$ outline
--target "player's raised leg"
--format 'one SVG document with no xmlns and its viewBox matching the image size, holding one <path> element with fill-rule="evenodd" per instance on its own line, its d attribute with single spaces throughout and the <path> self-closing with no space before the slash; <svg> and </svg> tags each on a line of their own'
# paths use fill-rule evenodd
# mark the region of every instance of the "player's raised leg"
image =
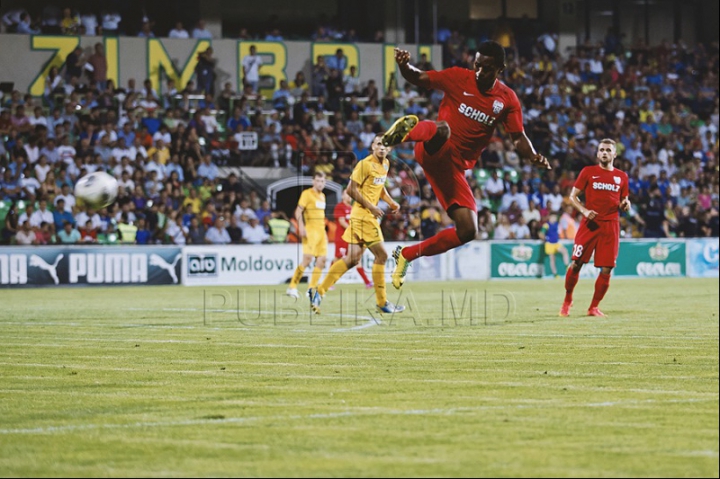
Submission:
<svg viewBox="0 0 720 479">
<path fill-rule="evenodd" d="M 441 254 L 473 240 L 477 234 L 477 214 L 474 209 L 452 205 L 448 211 L 449 216 L 455 223 L 455 227 L 444 229 L 439 233 L 417 244 L 406 247 L 398 247 L 393 255 L 396 261 L 396 267 L 392 276 L 393 286 L 397 289 L 401 288 L 404 282 L 410 262 L 420 257 Z"/>
<path fill-rule="evenodd" d="M 398 119 L 383 136 L 382 141 L 385 146 L 394 146 L 403 142 L 409 141 L 425 143 L 424 147 L 427 152 L 432 154 L 440 150 L 440 149 L 450 137 L 451 133 L 448 123 L 444 121 L 437 122 L 428 120 L 421 121 L 414 115 L 407 115 Z"/>
</svg>

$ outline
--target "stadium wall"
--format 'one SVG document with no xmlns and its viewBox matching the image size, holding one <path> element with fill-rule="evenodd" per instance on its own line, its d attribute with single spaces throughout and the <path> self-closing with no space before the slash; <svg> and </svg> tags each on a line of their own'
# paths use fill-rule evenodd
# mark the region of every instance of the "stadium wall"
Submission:
<svg viewBox="0 0 720 479">
<path fill-rule="evenodd" d="M 150 285 L 227 286 L 274 285 L 287 283 L 303 256 L 299 244 L 214 246 L 132 246 L 0 247 L 0 288 L 68 285 L 73 286 Z M 414 261 L 408 273 L 408 282 L 532 278 L 551 277 L 548 258 L 544 254 L 544 245 L 538 241 L 475 241 L 444 254 Z M 618 263 L 613 275 L 620 277 L 719 277 L 720 240 L 716 237 L 703 239 L 621 240 Z M 361 283 L 359 276 L 354 268 L 341 278 L 340 283 Z M 368 271 L 372 270 L 373 257 L 367 250 L 361 262 Z M 599 269 L 587 266 L 582 273 L 582 277 L 596 277 Z M 394 269 L 394 260 L 388 258 L 386 274 Z M 385 243 L 388 251 L 403 243 Z M 563 264 L 559 255 L 557 259 L 558 270 L 562 273 Z M 564 242 L 566 248 L 571 251 L 572 243 Z M 328 253 L 334 253 L 332 245 Z"/>
<path fill-rule="evenodd" d="M 227 82 L 237 91 L 242 83 L 242 58 L 249 53 L 250 46 L 254 44 L 265 63 L 259 72 L 266 77 L 267 88 L 260 92 L 269 97 L 282 79 L 292 80 L 298 71 L 304 71 L 306 79 L 310 80 L 312 65 L 318 55 L 334 55 L 337 48 L 342 48 L 347 59 L 347 73 L 351 65 L 356 65 L 361 83 L 374 79 L 383 93 L 389 84 L 390 73 L 396 72 L 393 50 L 396 45 L 371 43 L 285 42 L 118 37 L 58 36 L 2 34 L 0 38 L 0 64 L 5 66 L 1 75 L 3 82 L 13 82 L 15 89 L 38 96 L 43 95 L 47 74 L 52 66 L 62 67 L 67 56 L 79 45 L 88 58 L 97 42 L 104 43 L 108 69 L 108 78 L 113 80 L 116 86 L 125 87 L 131 78 L 136 80 L 136 88 L 140 89 L 144 80 L 149 77 L 159 95 L 165 91 L 165 77 L 174 77 L 178 91 L 182 90 L 193 76 L 198 53 L 212 46 L 216 60 L 216 92 Z M 442 51 L 439 45 L 402 45 L 417 59 L 420 51 L 427 54 L 434 65 L 442 65 Z"/>
</svg>

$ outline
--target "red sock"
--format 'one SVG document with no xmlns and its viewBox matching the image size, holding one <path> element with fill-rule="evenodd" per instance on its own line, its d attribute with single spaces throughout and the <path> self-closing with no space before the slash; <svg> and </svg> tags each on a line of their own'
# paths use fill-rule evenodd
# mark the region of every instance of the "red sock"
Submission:
<svg viewBox="0 0 720 479">
<path fill-rule="evenodd" d="M 566 273 L 565 284 L 566 293 L 565 298 L 566 303 L 572 302 L 572 297 L 574 289 L 579 279 L 579 271 L 575 271 L 573 268 L 568 268 Z"/>
<path fill-rule="evenodd" d="M 593 298 L 591 303 L 590 308 L 598 307 L 599 304 L 604 297 L 609 287 L 610 278 L 610 274 L 606 274 L 600 273 L 596 281 L 595 286 L 595 290 Z"/>
<path fill-rule="evenodd" d="M 370 284 L 370 281 L 367 276 L 364 270 L 361 266 L 358 265 L 356 269 L 358 273 L 361 277 L 366 285 Z"/>
<path fill-rule="evenodd" d="M 425 240 L 420 243 L 407 247 L 402 250 L 402 254 L 404 258 L 410 261 L 423 256 L 432 256 L 443 253 L 449 250 L 460 246 L 462 243 L 458 237 L 455 228 L 450 228 L 442 231 L 434 236 Z"/>
<path fill-rule="evenodd" d="M 429 120 L 425 120 L 418 123 L 410 132 L 407 136 L 406 141 L 418 141 L 423 142 L 428 141 L 436 134 L 437 130 L 437 126 L 435 122 Z"/>
</svg>

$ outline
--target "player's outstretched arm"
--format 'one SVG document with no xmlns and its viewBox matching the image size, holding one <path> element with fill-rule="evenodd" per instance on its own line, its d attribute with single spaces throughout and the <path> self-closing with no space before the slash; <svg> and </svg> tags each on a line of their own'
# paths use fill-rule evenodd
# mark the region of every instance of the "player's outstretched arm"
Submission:
<svg viewBox="0 0 720 479">
<path fill-rule="evenodd" d="M 583 191 L 575 187 L 573 187 L 568 199 L 575 209 L 582 213 L 588 220 L 593 220 L 597 216 L 597 212 L 589 209 L 584 206 L 579 200 L 578 195 Z"/>
<path fill-rule="evenodd" d="M 372 215 L 378 218 L 382 217 L 384 213 L 377 205 L 374 205 L 362 195 L 358 187 L 358 184 L 353 180 L 351 180 L 347 190 L 349 195 L 362 206 L 371 212 Z"/>
<path fill-rule="evenodd" d="M 511 137 L 516 149 L 521 157 L 521 158 L 530 160 L 534 166 L 544 169 L 552 169 L 546 157 L 536 152 L 532 144 L 524 131 L 513 133 L 512 132 Z"/>
<path fill-rule="evenodd" d="M 410 64 L 410 52 L 395 47 L 395 60 L 399 67 L 401 74 L 405 80 L 416 86 L 426 89 L 430 89 L 430 79 L 426 72 L 418 69 Z"/>
</svg>

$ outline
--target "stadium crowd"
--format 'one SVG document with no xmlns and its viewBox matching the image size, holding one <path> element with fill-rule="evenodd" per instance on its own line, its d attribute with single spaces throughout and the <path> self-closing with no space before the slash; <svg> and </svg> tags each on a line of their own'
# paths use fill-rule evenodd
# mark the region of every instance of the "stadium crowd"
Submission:
<svg viewBox="0 0 720 479">
<path fill-rule="evenodd" d="M 101 43 L 91 52 L 73 51 L 62 70 L 51 69 L 44 97 L 37 98 L 14 91 L 1 99 L 0 126 L 0 215 L 4 215 L 2 237 L 5 243 L 34 244 L 119 241 L 118 229 L 135 243 L 248 243 L 298 241 L 294 221 L 281 211 L 271 211 L 262 191 L 251 188 L 234 175 L 221 179 L 218 165 L 290 167 L 307 176 L 321 170 L 338 183 L 346 185 L 356 161 L 366 157 L 374 134 L 386 130 L 399 115 L 413 113 L 424 119 L 436 116 L 442 91 L 418 91 L 392 77 L 388 91 L 382 95 L 373 79 L 361 84 L 352 65 L 349 74 L 342 74 L 348 62 L 341 49 L 333 56 L 316 58 L 309 79 L 299 72 L 266 99 L 257 93 L 262 65 L 253 66 L 253 52 L 243 59 L 246 81 L 240 93 L 228 84 L 215 93 L 213 49 L 202 52 L 194 79 L 180 92 L 170 79 L 158 93 L 147 79 L 139 87 L 133 78 L 122 88 L 107 80 Z M 566 200 L 579 169 L 593 163 L 598 140 L 608 137 L 618 140 L 616 167 L 628 172 L 633 210 L 622 218 L 623 234 L 628 237 L 718 236 L 718 45 L 666 44 L 651 47 L 638 42 L 627 48 L 610 34 L 602 43 L 581 45 L 572 55 L 560 55 L 553 35 L 542 35 L 525 56 L 510 48 L 503 80 L 516 91 L 524 107 L 525 129 L 537 149 L 551 159 L 553 170 L 543 173 L 523 164 L 502 130 L 466 176 L 476 196 L 480 229 L 478 239 L 534 239 L 551 212 L 559 215 L 562 237 L 572 239 L 580 218 Z M 450 223 L 412 155 L 412 144 L 402 144 L 394 149 L 395 161 L 387 176 L 387 190 L 402 206 L 400 214 L 386 214 L 381 225 L 388 240 L 418 240 L 431 236 Z M 77 203 L 71 191 L 81 176 L 99 170 L 108 171 L 119 179 L 120 193 L 116 205 L 95 212 Z M 445 66 L 472 67 L 473 42 L 453 30 L 444 38 Z M 240 150 L 244 132 L 256 132 L 259 142 L 256 151 Z M 434 69 L 425 57 L 413 61 L 421 69 Z"/>
</svg>

